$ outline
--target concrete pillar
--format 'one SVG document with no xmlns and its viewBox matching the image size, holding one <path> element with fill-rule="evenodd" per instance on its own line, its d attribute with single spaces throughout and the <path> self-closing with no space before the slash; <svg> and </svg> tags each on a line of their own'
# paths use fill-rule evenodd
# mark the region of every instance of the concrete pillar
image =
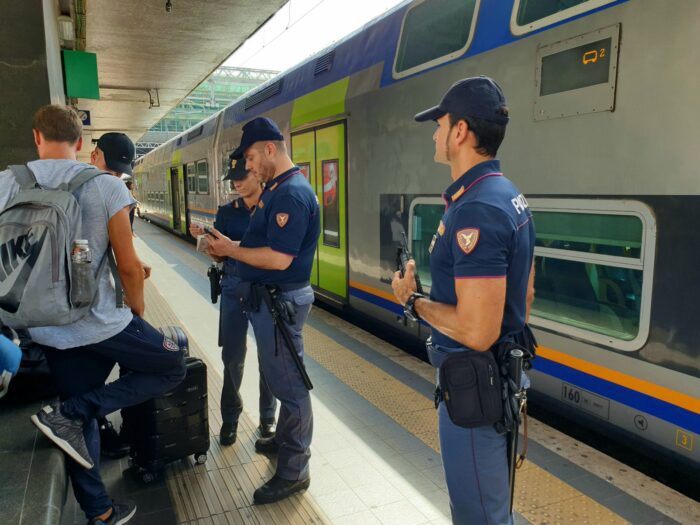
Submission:
<svg viewBox="0 0 700 525">
<path fill-rule="evenodd" d="M 31 120 L 34 112 L 43 105 L 51 103 L 65 103 L 57 24 L 58 8 L 55 0 L 0 0 L 0 171 L 9 164 L 24 163 L 37 157 L 31 129 Z"/>
</svg>

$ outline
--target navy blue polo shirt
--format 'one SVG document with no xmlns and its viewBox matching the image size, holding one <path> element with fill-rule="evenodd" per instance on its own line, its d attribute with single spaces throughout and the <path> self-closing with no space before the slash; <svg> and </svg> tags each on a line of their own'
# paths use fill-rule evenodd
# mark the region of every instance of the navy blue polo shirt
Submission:
<svg viewBox="0 0 700 525">
<path fill-rule="evenodd" d="M 269 247 L 273 250 L 293 256 L 292 264 L 285 270 L 265 270 L 239 262 L 237 266 L 241 280 L 266 284 L 288 284 L 309 281 L 320 231 L 320 219 L 319 206 L 315 193 L 297 166 L 281 174 L 268 183 L 252 215 L 250 225 L 241 242 L 241 246 L 248 248 Z"/>
<path fill-rule="evenodd" d="M 432 281 L 430 299 L 447 304 L 457 304 L 456 280 L 462 279 L 507 277 L 505 308 L 500 338 L 520 332 L 524 327 L 526 315 L 526 297 L 535 244 L 535 230 L 531 212 L 525 199 L 515 185 L 500 172 L 500 163 L 496 160 L 489 160 L 476 165 L 449 186 L 443 195 L 446 205 L 445 211 L 430 248 L 430 266 Z M 433 343 L 451 347 L 459 347 L 464 345 L 432 328 Z"/>
<path fill-rule="evenodd" d="M 243 198 L 238 198 L 231 202 L 219 207 L 217 213 L 214 223 L 214 227 L 232 240 L 240 241 L 248 227 L 251 215 L 251 210 L 246 207 Z M 227 257 L 224 262 L 224 271 L 225 275 L 235 275 L 237 262 L 233 259 Z"/>
</svg>

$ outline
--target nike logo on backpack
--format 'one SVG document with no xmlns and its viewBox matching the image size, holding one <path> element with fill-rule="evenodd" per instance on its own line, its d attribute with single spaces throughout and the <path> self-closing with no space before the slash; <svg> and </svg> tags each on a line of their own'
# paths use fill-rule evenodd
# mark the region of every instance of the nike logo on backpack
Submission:
<svg viewBox="0 0 700 525">
<path fill-rule="evenodd" d="M 0 297 L 0 308 L 9 313 L 16 313 L 19 308 L 21 298 L 25 287 L 40 253 L 48 232 L 45 230 L 41 238 L 34 243 L 30 243 L 30 234 L 22 236 L 0 246 L 0 254 L 2 261 L 2 268 L 6 274 L 0 282 L 0 289 L 6 289 L 5 285 L 11 278 L 12 274 L 16 274 L 14 281 L 9 290 Z"/>
</svg>

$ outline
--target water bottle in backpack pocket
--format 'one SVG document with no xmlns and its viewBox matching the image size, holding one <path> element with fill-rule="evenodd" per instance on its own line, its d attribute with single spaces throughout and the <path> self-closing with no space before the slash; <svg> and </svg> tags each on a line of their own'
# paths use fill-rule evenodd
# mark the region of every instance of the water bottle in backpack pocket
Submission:
<svg viewBox="0 0 700 525">
<path fill-rule="evenodd" d="M 71 279 L 70 286 L 71 302 L 74 307 L 81 307 L 92 304 L 91 303 L 95 294 L 96 283 L 91 271 L 92 254 L 89 248 L 88 241 L 83 239 L 78 239 L 74 241 L 71 253 Z"/>
</svg>

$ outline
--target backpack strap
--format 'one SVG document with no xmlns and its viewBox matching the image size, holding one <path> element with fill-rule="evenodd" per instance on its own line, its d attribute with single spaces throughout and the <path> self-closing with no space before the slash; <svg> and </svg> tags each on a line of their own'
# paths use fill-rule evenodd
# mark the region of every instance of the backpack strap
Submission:
<svg viewBox="0 0 700 525">
<path fill-rule="evenodd" d="M 97 168 L 93 166 L 89 166 L 81 171 L 71 179 L 69 183 L 66 186 L 66 191 L 74 193 L 85 183 L 100 175 L 111 175 L 109 172 L 102 171 Z"/>
<path fill-rule="evenodd" d="M 10 165 L 9 168 L 14 176 L 16 181 L 20 185 L 20 190 L 24 190 L 33 188 L 38 186 L 36 178 L 31 170 L 25 165 Z"/>
<path fill-rule="evenodd" d="M 115 292 L 116 304 L 117 308 L 121 308 L 125 306 L 124 303 L 124 292 L 120 277 L 117 269 L 117 265 L 111 245 L 108 245 L 108 257 L 110 268 L 115 284 Z"/>
</svg>

